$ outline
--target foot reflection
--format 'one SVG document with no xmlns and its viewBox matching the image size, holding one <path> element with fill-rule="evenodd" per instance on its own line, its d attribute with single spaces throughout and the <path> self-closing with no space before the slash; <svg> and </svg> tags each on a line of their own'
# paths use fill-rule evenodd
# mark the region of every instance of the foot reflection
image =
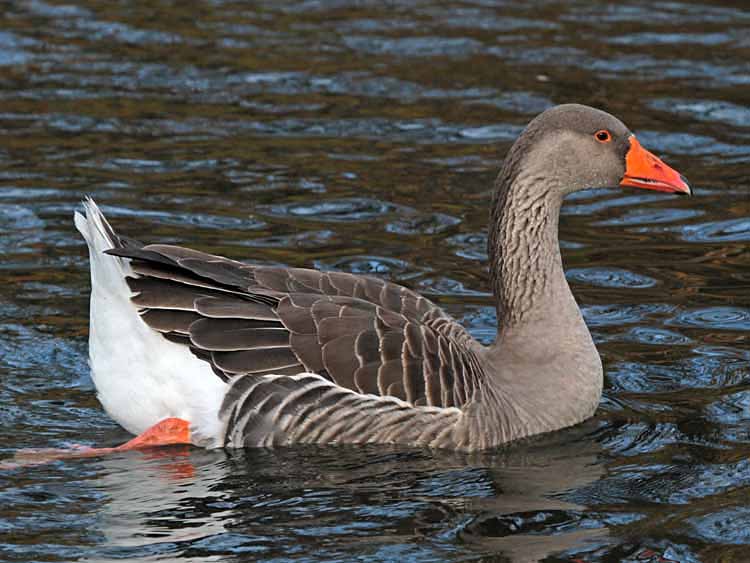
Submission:
<svg viewBox="0 0 750 563">
<path fill-rule="evenodd" d="M 124 453 L 100 458 L 93 461 L 96 466 L 96 487 L 104 496 L 98 515 L 98 530 L 105 538 L 97 552 L 99 557 L 114 557 L 135 549 L 144 555 L 154 555 L 175 549 L 175 544 L 188 545 L 225 534 L 231 518 L 224 503 L 225 496 L 218 484 L 226 477 L 224 461 L 226 457 L 222 450 L 206 451 L 182 445 Z"/>
</svg>

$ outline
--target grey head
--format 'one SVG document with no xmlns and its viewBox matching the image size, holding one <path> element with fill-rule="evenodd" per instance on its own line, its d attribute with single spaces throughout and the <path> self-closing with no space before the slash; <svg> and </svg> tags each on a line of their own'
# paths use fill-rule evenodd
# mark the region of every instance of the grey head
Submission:
<svg viewBox="0 0 750 563">
<path fill-rule="evenodd" d="M 549 196 L 562 195 L 588 188 L 600 188 L 617 186 L 625 175 L 626 167 L 626 156 L 630 147 L 631 132 L 620 120 L 601 110 L 578 104 L 565 104 L 548 109 L 530 122 L 511 149 L 505 161 L 501 177 L 512 182 L 519 173 L 535 176 L 538 180 L 533 182 L 539 189 L 550 190 Z"/>
<path fill-rule="evenodd" d="M 549 191 L 550 196 L 563 196 L 582 189 L 629 186 L 675 193 L 691 193 L 683 177 L 641 146 L 634 135 L 622 121 L 602 110 L 579 104 L 564 104 L 546 110 L 531 121 L 509 151 L 498 179 L 499 183 L 512 183 L 520 173 L 537 178 L 533 182 L 538 188 Z"/>
</svg>

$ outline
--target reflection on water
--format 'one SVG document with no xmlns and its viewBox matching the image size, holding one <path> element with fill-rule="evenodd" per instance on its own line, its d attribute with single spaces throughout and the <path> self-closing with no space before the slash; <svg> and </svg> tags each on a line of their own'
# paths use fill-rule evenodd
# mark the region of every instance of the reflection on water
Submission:
<svg viewBox="0 0 750 563">
<path fill-rule="evenodd" d="M 750 13 L 732 2 L 606 3 L 376 2 L 226 2 L 144 5 L 32 0 L 0 9 L 0 382 L 0 457 L 24 447 L 57 447 L 72 443 L 111 445 L 126 439 L 98 406 L 86 364 L 88 272 L 86 252 L 71 223 L 72 209 L 90 192 L 126 236 L 162 242 L 185 242 L 204 250 L 252 261 L 380 275 L 427 293 L 486 343 L 494 339 L 495 311 L 488 291 L 486 222 L 493 178 L 508 145 L 532 116 L 555 103 L 577 101 L 610 109 L 638 132 L 639 139 L 689 177 L 696 193 L 691 199 L 613 189 L 571 195 L 560 220 L 565 267 L 606 365 L 605 395 L 596 418 L 577 428 L 477 456 L 378 448 L 309 448 L 228 452 L 174 448 L 77 460 L 0 473 L 0 559 L 12 561 L 140 560 L 499 561 L 744 561 L 750 558 L 746 500 L 750 485 L 750 280 L 749 75 Z"/>
<path fill-rule="evenodd" d="M 96 535 L 82 553 L 94 560 L 123 557 L 154 557 L 170 554 L 198 561 L 228 553 L 247 554 L 270 559 L 315 552 L 320 559 L 346 558 L 348 552 L 374 561 L 397 555 L 423 559 L 456 556 L 463 546 L 471 551 L 503 554 L 517 561 L 532 561 L 590 540 L 605 539 L 607 522 L 638 520 L 638 515 L 586 515 L 583 506 L 566 498 L 565 491 L 587 486 L 602 476 L 604 468 L 597 462 L 599 447 L 580 430 L 566 442 L 547 439 L 529 445 L 523 451 L 473 455 L 403 450 L 392 448 L 303 447 L 266 451 L 197 451 L 181 447 L 120 455 L 88 461 L 81 481 L 74 485 L 88 491 L 86 511 L 95 515 L 89 523 Z M 70 462 L 58 466 L 29 468 L 31 480 L 45 480 L 45 488 L 62 493 L 73 486 L 66 476 L 82 471 Z M 26 484 L 7 495 L 5 500 L 18 504 L 38 497 L 39 485 Z M 70 511 L 73 498 L 48 495 L 47 501 Z"/>
</svg>

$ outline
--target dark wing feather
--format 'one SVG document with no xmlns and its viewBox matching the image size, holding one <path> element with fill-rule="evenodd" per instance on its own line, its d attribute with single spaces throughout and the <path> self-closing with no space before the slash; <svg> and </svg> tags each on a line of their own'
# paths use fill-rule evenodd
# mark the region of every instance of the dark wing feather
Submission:
<svg viewBox="0 0 750 563">
<path fill-rule="evenodd" d="M 223 297 L 199 297 L 193 301 L 194 309 L 203 316 L 211 318 L 231 318 L 276 321 L 278 317 L 271 307 L 265 304 Z"/>
<path fill-rule="evenodd" d="M 294 374 L 307 371 L 317 373 L 342 387 L 362 393 L 396 397 L 415 405 L 459 406 L 471 400 L 482 378 L 482 368 L 474 353 L 474 341 L 463 328 L 427 299 L 405 288 L 376 278 L 335 272 L 250 265 L 184 248 L 166 245 L 139 246 L 133 243 L 107 252 L 130 259 L 136 277 L 127 279 L 144 322 L 173 342 L 187 346 L 197 357 L 210 363 L 215 373 L 226 382 L 242 374 Z"/>
</svg>

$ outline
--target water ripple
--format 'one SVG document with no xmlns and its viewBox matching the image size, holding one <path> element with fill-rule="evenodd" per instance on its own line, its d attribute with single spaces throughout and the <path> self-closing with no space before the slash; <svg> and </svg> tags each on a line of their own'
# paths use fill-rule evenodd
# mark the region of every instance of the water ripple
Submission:
<svg viewBox="0 0 750 563">
<path fill-rule="evenodd" d="M 695 209 L 686 209 L 664 208 L 657 209 L 641 208 L 631 209 L 621 216 L 597 222 L 594 224 L 604 226 L 617 225 L 628 226 L 658 224 L 666 223 L 681 222 L 691 218 L 703 215 L 706 211 Z"/>
<path fill-rule="evenodd" d="M 110 217 L 144 217 L 157 220 L 163 225 L 188 226 L 194 226 L 202 228 L 221 230 L 258 230 L 266 225 L 263 221 L 247 216 L 224 216 L 209 214 L 192 214 L 180 212 L 175 213 L 163 211 L 143 210 L 136 210 L 125 207 L 105 205 L 101 208 Z"/>
<path fill-rule="evenodd" d="M 410 235 L 433 235 L 448 230 L 461 223 L 461 219 L 442 213 L 431 213 L 429 214 L 417 214 L 394 221 L 390 223 L 386 226 L 386 230 L 392 233 Z"/>
<path fill-rule="evenodd" d="M 395 212 L 400 209 L 397 205 L 371 198 L 355 197 L 312 202 L 294 202 L 283 204 L 261 205 L 256 208 L 259 212 L 278 217 L 291 217 L 310 220 L 328 222 L 354 222 L 374 220 Z"/>
<path fill-rule="evenodd" d="M 344 44 L 349 48 L 371 54 L 384 54 L 402 57 L 464 56 L 470 55 L 482 48 L 482 43 L 474 39 L 467 38 L 445 37 L 412 37 L 394 38 L 370 36 L 348 36 L 343 39 Z"/>
<path fill-rule="evenodd" d="M 632 45 L 639 45 L 650 44 L 654 45 L 693 44 L 708 46 L 720 45 L 730 42 L 732 39 L 731 35 L 726 33 L 661 33 L 645 32 L 643 33 L 635 33 L 614 37 L 608 40 L 613 44 Z"/>
<path fill-rule="evenodd" d="M 586 203 L 566 204 L 561 211 L 561 215 L 592 215 L 603 211 L 607 211 L 617 207 L 631 207 L 636 208 L 641 204 L 647 202 L 653 202 L 654 197 L 658 198 L 663 196 L 651 194 L 637 194 L 618 197 L 606 197 L 613 193 L 619 193 L 619 188 L 617 192 L 610 190 L 588 190 L 584 192 L 580 192 L 567 197 L 567 201 L 574 201 L 593 196 L 598 197 L 605 196 L 597 201 Z"/>
<path fill-rule="evenodd" d="M 687 225 L 679 228 L 683 239 L 688 242 L 723 242 L 750 241 L 750 217 L 721 221 L 709 222 L 691 225 Z"/>
<path fill-rule="evenodd" d="M 689 338 L 676 332 L 656 327 L 635 327 L 628 331 L 625 336 L 625 340 L 651 345 L 661 345 L 665 346 L 672 345 L 686 345 L 692 342 Z"/>
<path fill-rule="evenodd" d="M 625 324 L 631 324 L 639 322 L 653 315 L 663 315 L 671 312 L 677 307 L 667 304 L 651 303 L 653 304 L 640 304 L 636 305 L 618 304 L 588 306 L 582 308 L 583 315 L 588 325 L 595 327 L 608 326 L 619 326 Z"/>
<path fill-rule="evenodd" d="M 484 262 L 488 261 L 487 246 L 487 233 L 462 233 L 451 237 L 447 240 L 449 244 L 458 248 L 455 252 L 455 254 L 466 259 Z"/>
<path fill-rule="evenodd" d="M 43 230 L 45 223 L 30 209 L 21 205 L 11 204 L 0 204 L 0 241 L 0 254 L 7 255 L 18 253 L 27 253 L 32 252 L 31 247 L 41 242 Z"/>
<path fill-rule="evenodd" d="M 680 326 L 688 328 L 697 328 L 718 330 L 750 331 L 750 309 L 746 309 L 737 307 L 721 306 L 703 308 L 682 312 L 666 323 L 673 326 Z"/>
<path fill-rule="evenodd" d="M 41 0 L 31 0 L 25 4 L 25 8 L 35 14 L 46 17 L 59 18 L 75 18 L 92 17 L 92 12 L 86 8 L 70 5 L 59 5 L 50 4 Z"/>
<path fill-rule="evenodd" d="M 487 125 L 479 127 L 466 128 L 459 131 L 460 136 L 473 140 L 499 140 L 514 141 L 520 132 L 520 127 L 503 124 L 498 124 L 496 125 Z"/>
<path fill-rule="evenodd" d="M 428 294 L 450 295 L 457 296 L 475 296 L 488 297 L 492 295 L 488 292 L 484 292 L 467 288 L 462 282 L 450 278 L 441 276 L 441 277 L 423 279 L 418 284 L 418 291 Z"/>
<path fill-rule="evenodd" d="M 135 45 L 152 43 L 170 45 L 184 43 L 184 38 L 174 32 L 157 31 L 145 29 L 139 29 L 129 25 L 118 22 L 90 20 L 77 19 L 72 21 L 72 26 L 69 19 L 63 27 L 81 32 L 86 39 L 103 40 L 111 39 L 122 43 Z"/>
<path fill-rule="evenodd" d="M 746 443 L 750 442 L 750 391 L 744 390 L 725 396 L 707 406 L 705 410 L 706 416 L 718 424 L 722 438 L 728 441 Z"/>
<path fill-rule="evenodd" d="M 265 237 L 251 238 L 245 240 L 235 241 L 238 244 L 251 247 L 288 249 L 292 248 L 311 249 L 323 247 L 334 243 L 337 237 L 336 232 L 329 230 L 318 230 L 316 231 L 304 231 L 299 233 L 289 234 L 283 234 Z"/>
<path fill-rule="evenodd" d="M 689 521 L 693 528 L 691 535 L 702 540 L 719 544 L 750 545 L 750 508 L 742 506 L 731 508 L 723 507 L 721 511 L 715 512 L 690 519 Z"/>
<path fill-rule="evenodd" d="M 750 461 L 744 459 L 734 463 L 716 464 L 712 465 L 706 464 L 696 468 L 680 468 L 681 480 L 683 486 L 679 487 L 672 486 L 666 487 L 662 493 L 657 495 L 667 502 L 678 504 L 686 504 L 694 499 L 711 497 L 730 491 L 735 491 L 747 488 L 750 484 Z"/>
<path fill-rule="evenodd" d="M 396 278 L 400 279 L 404 279 L 418 275 L 425 270 L 416 269 L 406 261 L 392 258 L 369 255 L 361 255 L 342 258 L 333 261 L 325 260 L 319 260 L 314 263 L 316 268 L 328 271 L 336 271 L 370 275 L 384 276 L 390 279 Z"/>
<path fill-rule="evenodd" d="M 661 98 L 649 102 L 650 106 L 658 110 L 680 115 L 685 115 L 701 121 L 726 123 L 738 127 L 750 127 L 750 109 L 744 106 L 723 101 L 713 100 L 692 100 L 681 98 Z"/>
<path fill-rule="evenodd" d="M 635 456 L 647 453 L 652 453 L 685 440 L 685 437 L 673 423 L 661 423 L 651 424 L 643 422 L 628 424 L 620 428 L 616 436 L 611 437 L 602 444 L 613 453 L 623 456 Z"/>
<path fill-rule="evenodd" d="M 588 529 L 602 526 L 604 524 L 577 511 L 547 510 L 520 514 L 494 515 L 483 515 L 473 519 L 464 525 L 459 536 L 464 540 L 475 541 L 477 537 L 501 537 L 519 534 L 560 534 L 575 528 L 585 527 Z M 583 520 L 589 520 L 586 524 Z"/>
<path fill-rule="evenodd" d="M 653 151 L 681 155 L 692 158 L 705 157 L 709 160 L 713 157 L 719 159 L 723 162 L 743 161 L 750 156 L 750 146 L 743 144 L 732 144 L 722 142 L 711 136 L 686 133 L 669 133 L 661 131 L 639 130 L 638 136 L 642 143 Z"/>
<path fill-rule="evenodd" d="M 727 7 L 702 4 L 694 4 L 675 2 L 670 2 L 662 5 L 650 5 L 646 11 L 641 5 L 619 4 L 585 5 L 563 17 L 563 21 L 571 21 L 584 23 L 593 21 L 613 23 L 643 23 L 644 17 L 648 17 L 649 22 L 668 25 L 679 21 L 681 26 L 689 24 L 705 24 L 709 22 L 719 24 L 730 24 L 748 21 L 748 16 L 745 10 Z"/>
<path fill-rule="evenodd" d="M 654 286 L 658 283 L 655 279 L 618 268 L 592 267 L 590 268 L 578 268 L 570 269 L 566 272 L 566 276 L 569 281 L 576 283 L 582 283 L 599 287 L 618 288 L 645 288 Z"/>
<path fill-rule="evenodd" d="M 31 38 L 22 37 L 10 32 L 4 31 L 0 31 L 0 67 L 27 64 L 33 58 L 33 54 L 25 49 L 27 47 L 37 46 L 37 42 Z"/>
</svg>

